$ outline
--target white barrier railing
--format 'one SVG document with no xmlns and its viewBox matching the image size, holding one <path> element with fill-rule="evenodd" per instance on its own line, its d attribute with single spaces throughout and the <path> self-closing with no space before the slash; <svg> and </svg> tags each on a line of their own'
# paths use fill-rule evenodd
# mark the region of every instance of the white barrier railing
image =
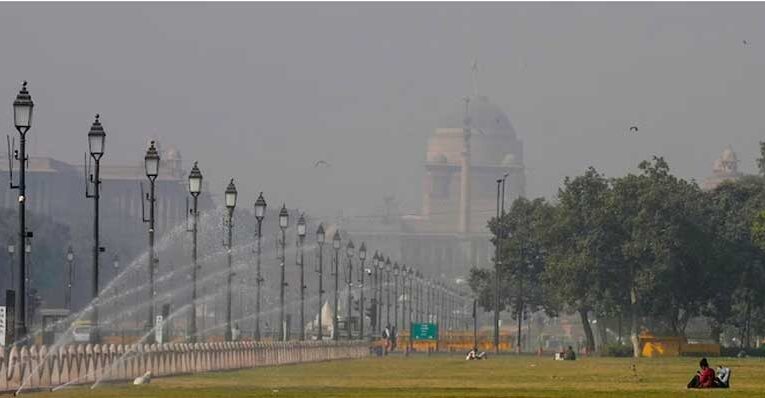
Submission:
<svg viewBox="0 0 765 398">
<path fill-rule="evenodd" d="M 98 381 L 111 381 L 132 380 L 151 370 L 153 377 L 186 374 L 209 371 L 242 369 L 263 366 L 342 359 L 360 358 L 369 355 L 369 345 L 363 342 L 308 342 L 285 342 L 269 343 L 245 342 L 145 345 L 67 345 L 51 350 L 48 346 L 16 347 L 0 351 L 0 384 L 0 391 L 16 390 L 21 387 L 34 389 L 55 387 L 67 384 L 92 384 Z"/>
</svg>

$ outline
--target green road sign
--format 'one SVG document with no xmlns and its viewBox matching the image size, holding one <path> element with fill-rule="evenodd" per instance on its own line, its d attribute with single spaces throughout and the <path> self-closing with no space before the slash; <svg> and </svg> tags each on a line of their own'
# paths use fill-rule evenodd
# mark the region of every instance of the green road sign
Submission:
<svg viewBox="0 0 765 398">
<path fill-rule="evenodd" d="M 430 323 L 412 323 L 411 325 L 412 335 L 414 340 L 437 340 L 438 336 L 438 328 L 436 324 Z"/>
</svg>

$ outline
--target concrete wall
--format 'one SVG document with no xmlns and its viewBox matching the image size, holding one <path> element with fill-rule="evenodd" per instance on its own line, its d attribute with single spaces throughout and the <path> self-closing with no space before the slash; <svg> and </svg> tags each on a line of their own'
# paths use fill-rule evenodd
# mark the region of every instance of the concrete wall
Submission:
<svg viewBox="0 0 765 398">
<path fill-rule="evenodd" d="M 264 343 L 248 342 L 149 345 L 71 345 L 52 349 L 46 346 L 37 346 L 7 349 L 0 352 L 0 379 L 0 391 L 16 390 L 23 385 L 24 389 L 51 388 L 67 384 L 92 384 L 98 381 L 131 381 L 148 371 L 152 371 L 153 377 L 178 375 L 210 371 L 242 369 L 263 366 L 366 357 L 369 353 L 368 343 L 360 342 L 311 342 Z"/>
</svg>

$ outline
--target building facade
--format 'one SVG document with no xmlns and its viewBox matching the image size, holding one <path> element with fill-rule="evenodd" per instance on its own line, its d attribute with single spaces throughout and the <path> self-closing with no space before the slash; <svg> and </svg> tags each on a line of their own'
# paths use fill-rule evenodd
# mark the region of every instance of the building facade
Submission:
<svg viewBox="0 0 765 398">
<path fill-rule="evenodd" d="M 497 213 L 497 181 L 507 173 L 505 199 L 507 206 L 517 197 L 525 194 L 523 146 L 506 114 L 485 96 L 474 96 L 465 99 L 461 106 L 444 116 L 429 138 L 425 152 L 422 189 L 422 210 L 417 214 L 379 217 L 372 222 L 368 219 L 355 223 L 351 220 L 344 220 L 341 226 L 354 238 L 366 241 L 369 247 L 381 250 L 393 260 L 422 270 L 429 275 L 452 279 L 466 276 L 471 267 L 487 267 L 493 263 L 493 248 L 487 223 Z"/>
</svg>

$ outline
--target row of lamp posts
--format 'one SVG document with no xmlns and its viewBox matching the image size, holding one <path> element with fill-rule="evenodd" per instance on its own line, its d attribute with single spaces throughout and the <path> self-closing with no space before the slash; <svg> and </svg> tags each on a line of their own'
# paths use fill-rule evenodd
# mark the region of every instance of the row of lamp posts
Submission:
<svg viewBox="0 0 765 398">
<path fill-rule="evenodd" d="M 364 338 L 364 277 L 367 272 L 373 279 L 375 325 L 379 328 L 382 323 L 382 286 L 386 288 L 386 323 L 390 325 L 390 278 L 393 273 L 394 324 L 398 324 L 399 276 L 402 280 L 402 314 L 405 324 L 411 322 L 413 312 L 419 321 L 426 320 L 422 314 L 431 314 L 430 299 L 434 286 L 412 267 L 400 266 L 376 252 L 373 258 L 373 267 L 368 270 L 364 268 L 367 250 L 363 242 L 358 251 L 360 263 L 358 271 L 360 292 L 359 302 L 360 338 Z M 100 161 L 104 155 L 106 133 L 97 114 L 88 134 L 89 155 L 94 161 L 93 173 L 88 176 L 86 197 L 94 200 L 91 295 L 96 300 L 99 292 L 99 254 L 105 250 L 100 245 L 99 227 Z M 148 226 L 149 251 L 148 262 L 149 287 L 148 292 L 150 303 L 146 327 L 152 330 L 155 326 L 156 294 L 154 279 L 158 266 L 155 248 L 155 235 L 156 181 L 159 174 L 160 157 L 153 140 L 144 157 L 145 173 L 149 181 L 149 192 L 142 196 L 142 200 L 148 203 L 148 219 L 142 205 L 142 219 Z M 25 229 L 25 198 L 26 135 L 30 129 L 34 104 L 25 81 L 13 104 L 14 124 L 20 136 L 20 149 L 13 154 L 19 165 L 18 184 L 14 184 L 11 176 L 10 187 L 19 191 L 19 247 L 26 247 L 26 241 L 32 237 L 32 232 Z M 192 302 L 189 328 L 190 340 L 196 341 L 198 333 L 196 314 L 198 262 L 198 198 L 202 190 L 202 174 L 196 161 L 188 178 L 189 192 L 192 198 L 192 207 L 188 212 L 191 217 L 192 249 Z M 237 190 L 232 178 L 225 192 L 227 239 L 225 243 L 227 254 L 227 294 L 225 339 L 232 340 L 231 305 L 233 215 L 237 202 Z M 262 283 L 261 254 L 262 222 L 265 215 L 266 203 L 261 192 L 255 203 L 255 217 L 257 222 L 256 307 L 254 338 L 258 340 L 262 337 L 260 328 Z M 285 238 L 290 216 L 284 204 L 279 213 L 279 225 L 281 232 L 279 337 L 286 340 L 284 305 L 285 283 Z M 18 297 L 16 336 L 21 339 L 27 335 L 26 295 L 26 250 L 19 250 Z M 303 246 L 306 234 L 306 219 L 301 215 L 297 223 L 300 275 L 300 338 L 305 340 L 305 284 Z M 335 339 L 339 338 L 338 313 L 341 236 L 336 230 L 332 240 L 334 252 L 334 268 L 332 274 L 335 278 L 333 333 Z M 323 339 L 323 323 L 321 307 L 323 302 L 323 247 L 326 238 L 324 228 L 320 223 L 316 232 L 319 254 L 318 269 L 319 277 L 318 338 Z M 349 241 L 346 247 L 347 266 L 345 276 L 348 292 L 348 304 L 347 337 L 351 339 L 353 272 L 353 262 L 356 252 L 353 242 Z M 71 292 L 74 255 L 70 247 L 66 255 L 68 265 L 66 305 L 71 307 Z M 93 341 L 99 341 L 98 318 L 98 306 L 94 305 L 91 314 L 92 327 L 91 337 Z M 423 306 L 423 287 L 428 298 L 428 308 Z M 387 273 L 387 281 L 383 282 L 383 272 Z M 410 302 L 407 313 L 406 300 Z M 115 265 L 119 263 L 115 254 Z M 9 244 L 9 254 L 13 253 Z"/>
</svg>

